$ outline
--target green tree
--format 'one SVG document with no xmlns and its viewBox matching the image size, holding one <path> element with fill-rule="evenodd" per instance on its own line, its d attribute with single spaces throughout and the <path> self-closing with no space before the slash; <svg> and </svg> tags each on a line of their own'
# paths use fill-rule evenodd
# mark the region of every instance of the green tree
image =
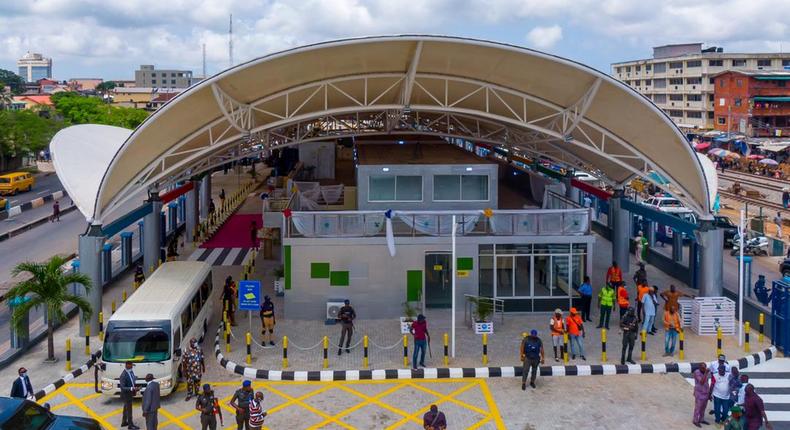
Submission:
<svg viewBox="0 0 790 430">
<path fill-rule="evenodd" d="M 6 91 L 6 87 L 4 83 L 0 82 L 0 109 L 5 109 L 12 104 L 13 100 L 12 94 L 10 91 Z"/>
<path fill-rule="evenodd" d="M 96 86 L 95 90 L 99 93 L 104 94 L 117 87 L 117 83 L 113 81 L 105 81 L 107 82 L 102 82 Z"/>
<path fill-rule="evenodd" d="M 54 134 L 63 126 L 62 122 L 55 119 L 43 117 L 37 112 L 29 110 L 12 111 L 6 110 L 0 110 L 0 160 L 4 161 L 8 157 L 16 157 L 36 152 L 47 147 Z M 5 165 L 1 161 L 0 165 Z"/>
<path fill-rule="evenodd" d="M 138 109 L 114 106 L 107 104 L 97 97 L 84 96 L 74 92 L 62 92 L 54 94 L 51 98 L 57 110 L 69 124 L 104 124 L 133 129 L 148 117 L 148 112 Z"/>
<path fill-rule="evenodd" d="M 67 261 L 63 257 L 55 256 L 43 263 L 26 262 L 17 264 L 12 270 L 12 275 L 16 276 L 22 273 L 30 273 L 30 278 L 21 282 L 9 290 L 6 295 L 9 299 L 16 298 L 25 298 L 29 299 L 14 308 L 12 315 L 12 323 L 16 329 L 22 328 L 26 316 L 32 308 L 43 305 L 47 319 L 47 337 L 48 361 L 54 361 L 54 326 L 56 322 L 65 320 L 66 316 L 62 309 L 66 303 L 74 303 L 82 312 L 83 317 L 86 321 L 92 313 L 91 305 L 82 297 L 69 293 L 68 286 L 73 283 L 84 286 L 87 292 L 91 287 L 91 279 L 83 273 L 64 272 L 62 267 Z"/>
<path fill-rule="evenodd" d="M 10 87 L 13 94 L 21 94 L 25 89 L 25 80 L 15 73 L 4 69 L 0 69 L 0 82 L 5 86 Z"/>
</svg>

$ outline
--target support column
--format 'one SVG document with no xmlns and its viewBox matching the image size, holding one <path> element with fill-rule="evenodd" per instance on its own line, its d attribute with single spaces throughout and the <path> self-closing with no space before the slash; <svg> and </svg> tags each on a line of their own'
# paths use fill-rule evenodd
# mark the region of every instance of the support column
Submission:
<svg viewBox="0 0 790 430">
<path fill-rule="evenodd" d="M 143 268 L 146 276 L 157 267 L 160 256 L 161 240 L 161 215 L 162 203 L 157 193 L 150 194 L 149 201 L 152 205 L 152 212 L 148 214 L 144 217 L 143 246 Z"/>
<path fill-rule="evenodd" d="M 112 278 L 112 243 L 104 243 L 101 256 L 102 260 L 102 276 L 103 284 L 109 283 Z"/>
<path fill-rule="evenodd" d="M 168 210 L 167 214 L 168 220 L 168 231 L 172 232 L 176 231 L 178 225 L 177 221 L 178 203 L 174 202 L 168 204 Z"/>
<path fill-rule="evenodd" d="M 724 241 L 723 236 L 723 231 L 715 227 L 712 221 L 701 221 L 699 229 L 695 234 L 697 241 L 700 254 L 699 261 L 699 265 L 697 272 L 699 295 L 705 297 L 714 297 L 722 295 L 722 271 L 723 245 Z"/>
<path fill-rule="evenodd" d="M 138 221 L 138 249 L 140 253 L 144 252 L 144 222 L 145 221 L 142 220 Z"/>
<path fill-rule="evenodd" d="M 569 176 L 563 177 L 563 182 L 566 188 L 565 196 L 572 201 L 576 203 L 580 203 L 580 190 L 572 185 L 572 180 L 573 176 L 569 172 Z"/>
<path fill-rule="evenodd" d="M 181 195 L 182 196 L 179 196 L 177 201 L 178 207 L 178 222 L 177 220 L 178 225 L 180 225 L 185 222 L 185 203 L 186 199 L 185 196 Z"/>
<path fill-rule="evenodd" d="M 165 212 L 160 210 L 159 214 L 160 230 L 160 238 L 159 243 L 160 249 L 165 248 L 167 244 L 167 237 L 168 233 L 166 216 Z M 164 261 L 164 258 L 161 259 Z"/>
<path fill-rule="evenodd" d="M 131 265 L 132 257 L 132 246 L 133 232 L 126 231 L 120 233 L 121 241 L 121 265 L 123 269 L 127 268 Z"/>
<path fill-rule="evenodd" d="M 629 272 L 629 256 L 630 234 L 630 216 L 629 212 L 621 208 L 621 199 L 625 198 L 622 190 L 615 190 L 613 197 L 609 200 L 610 206 L 610 212 L 612 220 L 612 260 L 617 262 L 623 273 Z"/>
<path fill-rule="evenodd" d="M 209 210 L 209 204 L 211 200 L 211 190 L 212 186 L 211 179 L 211 173 L 210 171 L 205 174 L 201 180 L 200 193 L 199 203 L 200 207 L 200 218 L 204 220 L 208 218 Z"/>
<path fill-rule="evenodd" d="M 647 230 L 645 233 L 648 241 L 648 246 L 652 248 L 656 246 L 656 225 L 654 221 L 646 221 L 645 223 Z"/>
<path fill-rule="evenodd" d="M 672 245 L 672 257 L 675 262 L 683 262 L 683 236 L 680 232 L 673 230 Z"/>
<path fill-rule="evenodd" d="M 198 224 L 198 202 L 197 187 L 198 181 L 193 181 L 193 188 L 185 194 L 186 199 L 185 202 L 186 238 L 187 242 L 193 242 L 195 239 L 195 231 Z"/>
<path fill-rule="evenodd" d="M 86 322 L 83 318 L 82 312 L 80 312 L 80 330 L 81 336 L 85 336 L 85 327 L 90 326 L 90 333 L 94 334 L 98 333 L 98 314 L 102 308 L 102 296 L 103 292 L 102 277 L 102 262 L 101 255 L 105 239 L 101 229 L 101 225 L 91 225 L 86 233 L 79 237 L 79 252 L 80 262 L 79 271 L 89 277 L 91 281 L 91 287 L 86 294 L 84 289 L 80 287 L 80 294 L 84 296 L 90 305 L 93 312 Z"/>
</svg>

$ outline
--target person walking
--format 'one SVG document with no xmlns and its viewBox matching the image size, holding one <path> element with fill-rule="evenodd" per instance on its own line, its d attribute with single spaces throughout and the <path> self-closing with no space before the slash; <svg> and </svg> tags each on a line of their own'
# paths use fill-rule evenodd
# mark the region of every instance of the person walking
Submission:
<svg viewBox="0 0 790 430">
<path fill-rule="evenodd" d="M 624 283 L 620 283 L 617 289 L 617 300 L 619 311 L 619 319 L 621 320 L 627 310 L 630 306 L 629 295 L 626 287 Z"/>
<path fill-rule="evenodd" d="M 640 322 L 644 321 L 644 311 L 642 302 L 644 297 L 650 290 L 650 288 L 647 282 L 642 283 L 637 283 L 637 304 L 636 313 L 638 321 Z"/>
<path fill-rule="evenodd" d="M 27 373 L 27 369 L 24 367 L 20 367 L 18 370 L 18 377 L 13 381 L 10 396 L 11 397 L 27 399 L 34 399 L 34 391 L 29 377 Z"/>
<path fill-rule="evenodd" d="M 160 407 L 160 386 L 158 382 L 154 380 L 153 374 L 150 373 L 146 375 L 145 380 L 147 384 L 142 396 L 142 412 L 146 425 L 146 430 L 156 430 L 158 427 L 158 410 Z"/>
<path fill-rule="evenodd" d="M 276 323 L 274 311 L 274 305 L 271 300 L 270 296 L 266 295 L 260 309 L 260 316 L 262 324 L 262 342 L 264 345 L 268 342 L 271 347 L 275 345 L 273 338 L 274 338 L 273 334 Z"/>
<path fill-rule="evenodd" d="M 259 430 L 263 427 L 264 419 L 267 415 L 267 412 L 263 410 L 263 404 L 264 396 L 262 392 L 258 391 L 250 402 L 249 409 L 249 425 L 250 429 L 255 430 Z"/>
<path fill-rule="evenodd" d="M 614 290 L 611 283 L 608 282 L 601 290 L 598 295 L 598 297 L 600 308 L 600 314 L 599 323 L 596 328 L 604 328 L 609 329 L 609 324 L 611 312 L 614 302 L 615 291 Z"/>
<path fill-rule="evenodd" d="M 637 236 L 635 239 L 636 244 L 635 249 L 635 256 L 637 261 L 639 265 L 643 266 L 647 256 L 648 246 L 648 239 L 644 236 L 642 231 L 639 231 Z"/>
<path fill-rule="evenodd" d="M 732 368 L 731 371 L 732 378 L 730 379 L 729 394 L 729 399 L 727 407 L 727 410 L 738 404 L 738 399 L 739 393 L 743 385 L 738 368 Z"/>
<path fill-rule="evenodd" d="M 231 326 L 236 326 L 235 317 L 235 303 L 237 290 L 236 285 L 232 277 L 233 276 L 228 276 L 223 287 L 222 296 L 223 309 L 227 312 L 227 316 L 230 321 Z"/>
<path fill-rule="evenodd" d="M 342 355 L 343 344 L 345 340 L 345 349 L 346 353 L 350 353 L 349 347 L 353 333 L 354 324 L 353 322 L 356 317 L 355 309 L 350 305 L 350 300 L 346 299 L 344 302 L 344 306 L 340 308 L 338 315 L 338 319 L 340 322 L 342 327 L 341 332 L 340 342 L 338 346 L 338 355 Z"/>
<path fill-rule="evenodd" d="M 437 406 L 434 404 L 430 406 L 428 413 L 427 411 L 423 416 L 423 428 L 426 430 L 446 430 L 447 426 L 446 416 L 443 412 L 439 411 Z"/>
<path fill-rule="evenodd" d="M 530 387 L 536 388 L 535 382 L 539 364 L 545 364 L 544 348 L 541 340 L 538 336 L 538 331 L 533 329 L 528 336 L 523 339 L 520 347 L 521 359 L 523 363 L 522 378 L 522 390 L 526 390 L 526 381 L 528 373 L 530 373 Z"/>
<path fill-rule="evenodd" d="M 414 350 L 412 358 L 412 368 L 416 370 L 419 363 L 420 367 L 425 367 L 425 356 L 427 345 L 427 340 L 429 337 L 426 317 L 422 314 L 417 315 L 417 321 L 413 322 L 410 327 L 410 332 L 413 336 L 414 340 Z M 418 361 L 418 355 L 419 357 L 419 362 Z"/>
<path fill-rule="evenodd" d="M 236 411 L 236 416 L 237 430 L 244 430 L 242 429 L 250 430 L 250 425 L 249 421 L 250 415 L 249 405 L 253 398 L 253 391 L 250 380 L 244 380 L 241 388 L 236 390 L 228 404 Z"/>
<path fill-rule="evenodd" d="M 613 284 L 617 282 L 622 282 L 623 278 L 622 277 L 622 271 L 619 267 L 616 261 L 613 261 L 611 266 L 608 269 L 606 275 L 606 283 L 609 284 L 609 283 Z"/>
<path fill-rule="evenodd" d="M 620 365 L 624 364 L 627 362 L 631 364 L 636 364 L 632 359 L 633 348 L 637 337 L 638 323 L 633 307 L 629 307 L 626 313 L 620 323 L 620 327 L 623 332 L 621 356 Z"/>
<path fill-rule="evenodd" d="M 217 426 L 216 413 L 221 414 L 221 410 L 218 407 L 218 403 L 209 384 L 203 384 L 203 391 L 197 398 L 195 409 L 200 411 L 200 416 L 201 430 L 216 430 Z"/>
<path fill-rule="evenodd" d="M 641 283 L 647 283 L 647 275 L 644 262 L 640 262 L 639 264 L 638 262 L 638 267 L 639 267 L 635 273 L 634 272 L 633 280 L 636 285 L 638 285 Z"/>
<path fill-rule="evenodd" d="M 664 356 L 673 356 L 675 349 L 678 333 L 682 331 L 682 329 L 679 314 L 671 307 L 664 311 L 664 317 L 663 317 L 665 332 L 665 352 Z"/>
<path fill-rule="evenodd" d="M 578 291 L 580 295 L 581 305 L 581 316 L 583 321 L 590 322 L 592 321 L 590 317 L 590 311 L 592 299 L 592 288 L 589 276 L 584 276 L 584 280 Z"/>
<path fill-rule="evenodd" d="M 199 346 L 196 339 L 194 337 L 190 339 L 188 350 L 185 353 L 183 358 L 184 374 L 187 380 L 187 395 L 184 401 L 189 401 L 193 396 L 198 396 L 200 384 L 202 378 L 202 374 L 205 373 L 205 361 L 203 351 Z"/>
<path fill-rule="evenodd" d="M 126 427 L 130 430 L 139 430 L 139 427 L 134 424 L 133 419 L 133 415 L 132 402 L 135 395 L 139 390 L 135 384 L 136 378 L 133 372 L 134 363 L 128 360 L 125 364 L 125 368 L 121 373 L 119 377 L 120 396 L 123 403 L 123 409 L 122 414 L 121 427 Z"/>
<path fill-rule="evenodd" d="M 724 367 L 720 366 L 717 373 L 712 376 L 711 381 L 710 392 L 709 394 L 714 406 L 714 415 L 716 424 L 721 424 L 727 416 L 730 394 L 730 379 L 732 378 L 732 374 L 725 371 Z"/>
<path fill-rule="evenodd" d="M 655 289 L 650 288 L 648 292 L 643 296 L 642 301 L 645 318 L 642 326 L 642 330 L 647 332 L 652 335 L 656 334 L 655 333 L 653 326 L 656 314 L 657 302 L 655 298 Z"/>
<path fill-rule="evenodd" d="M 577 354 L 577 349 L 582 360 L 586 361 L 583 344 L 583 339 L 585 336 L 585 332 L 582 318 L 578 313 L 576 308 L 572 307 L 566 321 L 566 326 L 570 339 L 570 344 L 572 359 L 575 359 Z"/>
<path fill-rule="evenodd" d="M 558 348 L 560 352 L 560 357 L 564 353 L 563 349 L 565 328 L 561 309 L 557 308 L 554 312 L 554 314 L 550 320 L 550 330 L 554 355 L 555 362 L 559 362 L 558 353 Z"/>
<path fill-rule="evenodd" d="M 746 384 L 744 406 L 745 411 L 744 416 L 745 418 L 746 430 L 760 430 L 764 423 L 765 429 L 772 430 L 773 428 L 772 424 L 768 421 L 765 410 L 763 401 L 757 393 L 756 393 L 752 384 Z"/>
<path fill-rule="evenodd" d="M 703 362 L 693 373 L 694 385 L 693 393 L 695 404 L 692 423 L 697 427 L 701 427 L 701 424 L 710 424 L 704 420 L 704 413 L 710 396 L 709 377 L 710 372 L 706 363 Z"/>
<path fill-rule="evenodd" d="M 784 238 L 783 237 L 782 227 L 783 223 L 781 212 L 777 212 L 777 214 L 774 218 L 773 221 L 776 227 L 777 231 L 776 237 L 780 239 Z M 747 410 L 747 414 L 748 416 L 748 412 Z"/>
<path fill-rule="evenodd" d="M 225 199 L 226 197 L 224 188 L 221 188 L 221 190 L 219 194 L 220 202 L 221 202 L 221 206 L 224 210 Z"/>
<path fill-rule="evenodd" d="M 56 200 L 53 204 L 52 209 L 53 209 L 53 213 L 51 222 L 59 222 L 60 220 L 60 208 L 59 201 Z"/>
</svg>

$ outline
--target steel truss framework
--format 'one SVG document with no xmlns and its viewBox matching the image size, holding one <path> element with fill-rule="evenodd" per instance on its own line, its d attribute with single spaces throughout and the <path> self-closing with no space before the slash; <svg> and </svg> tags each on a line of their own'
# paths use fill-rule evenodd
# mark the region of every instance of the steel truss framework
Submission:
<svg viewBox="0 0 790 430">
<path fill-rule="evenodd" d="M 496 144 L 531 157 L 546 157 L 566 167 L 585 170 L 617 189 L 636 176 L 667 189 L 646 173 L 655 170 L 670 181 L 669 190 L 697 214 L 708 214 L 706 210 L 656 162 L 607 129 L 584 116 L 593 101 L 602 82 L 599 76 L 581 98 L 566 108 L 532 95 L 489 83 L 460 77 L 416 72 L 421 47 L 418 43 L 411 67 L 404 73 L 380 73 L 348 76 L 318 81 L 285 90 L 249 103 L 238 102 L 214 82 L 211 87 L 222 115 L 178 142 L 145 168 L 111 200 L 103 212 L 108 212 L 132 197 L 134 190 L 182 179 L 236 159 L 275 149 L 334 137 L 383 134 L 423 134 Z M 598 160 L 609 166 L 608 170 L 595 167 Z"/>
</svg>

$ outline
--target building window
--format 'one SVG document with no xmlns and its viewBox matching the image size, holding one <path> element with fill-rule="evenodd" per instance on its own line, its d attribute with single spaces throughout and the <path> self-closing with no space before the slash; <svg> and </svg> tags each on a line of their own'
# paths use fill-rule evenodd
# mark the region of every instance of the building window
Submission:
<svg viewBox="0 0 790 430">
<path fill-rule="evenodd" d="M 719 86 L 720 88 L 724 88 L 726 84 L 726 79 L 722 78 L 721 78 L 717 81 L 719 81 Z"/>
<path fill-rule="evenodd" d="M 742 88 L 743 83 L 742 79 L 736 79 L 736 86 L 740 88 L 741 86 Z"/>
<path fill-rule="evenodd" d="M 645 71 L 651 71 L 652 68 L 650 64 L 646 64 L 645 67 Z"/>
<path fill-rule="evenodd" d="M 688 94 L 687 97 L 687 101 L 692 101 L 697 102 L 702 101 L 702 95 L 700 94 Z"/>
<path fill-rule="evenodd" d="M 679 110 L 670 110 L 668 114 L 672 117 L 682 118 L 683 116 L 683 111 Z"/>
<path fill-rule="evenodd" d="M 702 112 L 700 111 L 687 111 L 686 113 L 688 118 L 692 118 L 701 119 L 702 117 Z"/>
<path fill-rule="evenodd" d="M 709 102 L 713 102 L 714 100 L 714 96 L 713 94 L 709 94 L 708 99 Z"/>
<path fill-rule="evenodd" d="M 402 176 L 370 176 L 369 181 L 368 202 L 384 201 L 422 201 L 422 176 Z"/>
<path fill-rule="evenodd" d="M 723 65 L 723 60 L 708 60 L 708 63 L 709 67 L 722 67 Z"/>
<path fill-rule="evenodd" d="M 672 69 L 682 69 L 683 67 L 683 62 L 670 62 L 669 64 L 669 68 Z"/>
<path fill-rule="evenodd" d="M 669 97 L 670 101 L 683 101 L 683 95 L 681 94 L 670 94 Z"/>
<path fill-rule="evenodd" d="M 663 104 L 666 103 L 666 94 L 654 94 L 654 99 L 655 103 L 659 104 Z"/>
<path fill-rule="evenodd" d="M 771 65 L 771 59 L 758 59 L 757 62 L 757 66 L 760 67 L 770 67 Z"/>
<path fill-rule="evenodd" d="M 171 77 L 175 77 L 176 75 L 176 73 L 175 72 L 171 72 Z"/>
<path fill-rule="evenodd" d="M 176 80 L 175 79 L 171 79 L 171 84 L 174 85 L 176 84 Z"/>
<path fill-rule="evenodd" d="M 176 75 L 179 77 L 183 77 L 183 73 L 180 72 Z"/>
<path fill-rule="evenodd" d="M 156 84 L 157 82 L 157 80 L 156 79 L 152 79 L 152 84 Z"/>
<path fill-rule="evenodd" d="M 694 60 L 690 61 L 687 61 L 686 66 L 686 67 L 691 68 L 696 68 L 701 67 L 701 60 Z"/>
<path fill-rule="evenodd" d="M 622 68 L 620 67 L 616 67 L 616 73 L 618 73 L 618 74 L 622 72 Z"/>
<path fill-rule="evenodd" d="M 626 72 L 630 72 L 631 71 L 631 67 L 630 66 L 626 66 Z"/>
<path fill-rule="evenodd" d="M 682 85 L 683 83 L 683 79 L 681 78 L 673 78 L 669 79 L 669 84 L 672 85 Z"/>
<path fill-rule="evenodd" d="M 652 82 L 654 83 L 654 88 L 659 89 L 666 88 L 666 83 L 667 83 L 666 79 L 656 79 Z"/>
<path fill-rule="evenodd" d="M 434 182 L 433 201 L 488 201 L 488 175 L 434 175 Z"/>
<path fill-rule="evenodd" d="M 155 72 L 152 72 L 151 75 L 151 77 L 156 77 L 157 76 Z"/>
<path fill-rule="evenodd" d="M 662 73 L 666 72 L 666 63 L 657 63 L 655 64 L 654 65 L 654 72 L 657 73 Z"/>
<path fill-rule="evenodd" d="M 720 125 L 725 125 L 726 123 L 726 117 L 722 116 L 718 116 L 720 117 L 717 117 L 717 123 Z"/>
<path fill-rule="evenodd" d="M 648 79 L 643 82 L 645 82 L 645 86 L 650 86 L 652 82 L 652 80 Z"/>
<path fill-rule="evenodd" d="M 734 102 L 735 107 L 740 107 L 742 99 L 740 98 L 736 98 L 735 97 Z"/>
<path fill-rule="evenodd" d="M 709 84 L 714 85 L 715 83 L 715 78 L 709 78 Z"/>
<path fill-rule="evenodd" d="M 735 67 L 745 67 L 746 65 L 746 60 L 744 59 L 733 59 L 732 62 L 732 66 Z"/>
<path fill-rule="evenodd" d="M 636 72 L 640 72 L 641 70 L 641 66 L 637 65 L 636 67 L 635 65 L 635 70 Z"/>
<path fill-rule="evenodd" d="M 712 111 L 708 111 L 707 114 L 707 118 L 709 119 L 713 119 L 714 117 L 714 112 Z"/>
</svg>

